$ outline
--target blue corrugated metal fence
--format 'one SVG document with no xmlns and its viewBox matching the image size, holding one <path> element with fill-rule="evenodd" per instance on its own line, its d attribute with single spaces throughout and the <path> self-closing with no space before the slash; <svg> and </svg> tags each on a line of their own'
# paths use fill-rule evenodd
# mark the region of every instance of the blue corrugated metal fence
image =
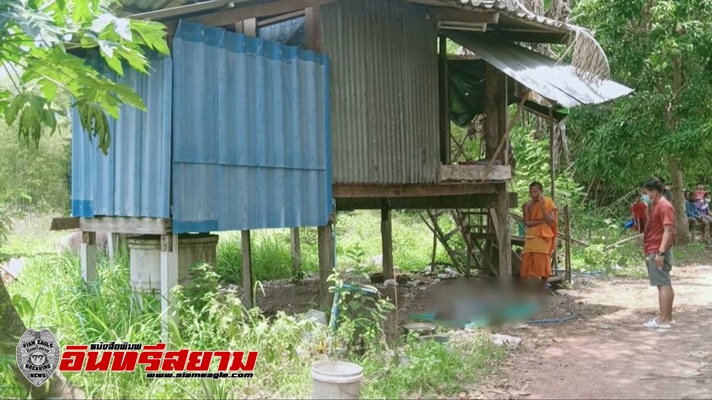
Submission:
<svg viewBox="0 0 712 400">
<path fill-rule="evenodd" d="M 158 62 L 157 72 L 151 79 L 131 71 L 124 80 L 142 96 L 148 107 L 148 113 L 124 110 L 112 129 L 115 140 L 107 157 L 90 145 L 75 116 L 73 123 L 72 189 L 73 215 L 87 217 L 98 215 L 119 216 L 168 217 L 171 206 L 174 233 L 313 226 L 326 225 L 332 208 L 329 73 L 328 59 L 323 55 L 198 24 L 181 22 L 174 38 L 172 58 Z"/>
<path fill-rule="evenodd" d="M 112 141 L 107 156 L 97 149 L 96 142 L 90 142 L 87 133 L 82 129 L 77 110 L 72 111 L 72 216 L 88 218 L 99 216 L 170 218 L 170 185 L 172 61 L 168 58 L 155 58 L 150 61 L 153 70 L 149 76 L 126 67 L 122 78 L 97 59 L 88 60 L 89 64 L 112 80 L 130 86 L 143 100 L 148 112 L 125 106 L 120 109 L 118 120 L 109 119 Z"/>
</svg>

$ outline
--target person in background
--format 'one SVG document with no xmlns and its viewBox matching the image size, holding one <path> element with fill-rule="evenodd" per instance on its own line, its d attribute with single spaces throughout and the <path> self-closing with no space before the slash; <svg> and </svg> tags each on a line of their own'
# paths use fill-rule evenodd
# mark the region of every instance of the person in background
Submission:
<svg viewBox="0 0 712 400">
<path fill-rule="evenodd" d="M 695 205 L 696 202 L 695 197 L 695 193 L 691 191 L 686 191 L 685 196 L 687 201 L 685 202 L 686 212 L 691 233 L 693 241 L 695 239 L 694 230 L 695 227 L 699 227 L 701 232 L 700 236 L 700 240 L 705 240 L 708 231 L 709 223 L 700 214 Z"/>
<path fill-rule="evenodd" d="M 695 196 L 695 200 L 698 201 L 703 201 L 705 194 L 706 194 L 705 185 L 704 183 L 698 183 L 696 187 Z"/>
<path fill-rule="evenodd" d="M 631 216 L 634 222 L 634 229 L 639 233 L 643 233 L 645 229 L 646 221 L 647 223 L 648 208 L 647 203 L 642 201 L 642 197 L 639 195 L 637 195 L 634 200 L 633 204 L 631 206 Z"/>
<path fill-rule="evenodd" d="M 709 207 L 710 201 L 712 197 L 710 192 L 706 192 L 701 199 L 696 202 L 695 205 L 701 217 L 705 220 L 708 225 L 712 225 L 712 214 Z"/>
<path fill-rule="evenodd" d="M 543 185 L 538 182 L 532 182 L 529 187 L 530 201 L 523 206 L 524 221 L 526 228 L 524 249 L 520 275 L 523 280 L 528 280 L 532 278 L 541 280 L 542 289 L 545 294 L 548 289 L 548 280 L 551 275 L 552 256 L 556 246 L 558 230 L 557 208 L 552 199 L 543 195 Z"/>
<path fill-rule="evenodd" d="M 642 326 L 653 329 L 668 329 L 675 324 L 673 313 L 674 292 L 671 283 L 670 275 L 672 258 L 671 249 L 675 242 L 675 211 L 669 201 L 662 196 L 663 185 L 658 179 L 651 179 L 642 184 L 643 195 L 647 195 L 653 200 L 653 205 L 644 235 L 644 250 L 647 260 L 647 268 L 651 286 L 657 287 L 659 292 L 658 298 L 659 310 L 659 316 L 648 321 Z"/>
<path fill-rule="evenodd" d="M 673 201 L 673 194 L 671 190 L 671 188 L 669 184 L 665 184 L 664 186 L 663 193 L 663 197 L 665 197 L 671 204 Z"/>
</svg>

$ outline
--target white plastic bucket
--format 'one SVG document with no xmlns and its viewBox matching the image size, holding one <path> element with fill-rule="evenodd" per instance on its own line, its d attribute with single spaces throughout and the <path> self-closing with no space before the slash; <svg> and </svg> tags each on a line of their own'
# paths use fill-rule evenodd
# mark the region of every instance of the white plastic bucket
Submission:
<svg viewBox="0 0 712 400">
<path fill-rule="evenodd" d="M 363 370 L 359 365 L 347 362 L 335 361 L 324 361 L 313 365 L 311 374 L 313 379 L 313 386 L 312 399 L 359 399 L 361 383 L 363 378 Z"/>
</svg>

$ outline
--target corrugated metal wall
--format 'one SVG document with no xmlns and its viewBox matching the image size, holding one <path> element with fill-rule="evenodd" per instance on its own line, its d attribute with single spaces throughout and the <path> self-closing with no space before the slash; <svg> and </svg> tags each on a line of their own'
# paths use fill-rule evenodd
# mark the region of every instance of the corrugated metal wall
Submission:
<svg viewBox="0 0 712 400">
<path fill-rule="evenodd" d="M 312 52 L 196 24 L 181 22 L 173 42 L 174 77 L 173 162 L 173 228 L 175 232 L 199 232 L 326 225 L 332 206 L 330 151 L 329 88 L 329 65 L 326 57 Z"/>
<path fill-rule="evenodd" d="M 436 183 L 439 161 L 439 145 L 437 31 L 433 21 L 427 19 L 424 8 L 399 0 L 344 0 L 322 7 L 323 51 L 330 56 L 332 67 L 332 148 L 334 183 Z"/>
<path fill-rule="evenodd" d="M 88 217 L 103 216 L 168 218 L 170 214 L 171 101 L 172 79 L 172 64 L 169 58 L 151 60 L 153 70 L 150 76 L 125 67 L 123 77 L 119 77 L 99 60 L 88 61 L 95 68 L 113 80 L 130 86 L 143 100 L 147 108 L 147 113 L 131 107 L 121 107 L 118 121 L 110 120 L 112 142 L 107 155 L 98 150 L 96 141 L 90 142 L 87 134 L 82 128 L 77 110 L 72 111 L 72 216 L 77 217 Z"/>
</svg>

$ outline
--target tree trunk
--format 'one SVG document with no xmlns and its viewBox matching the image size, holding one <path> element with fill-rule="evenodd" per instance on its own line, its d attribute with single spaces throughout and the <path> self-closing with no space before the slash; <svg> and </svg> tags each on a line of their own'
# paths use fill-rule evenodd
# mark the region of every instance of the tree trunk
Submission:
<svg viewBox="0 0 712 400">
<path fill-rule="evenodd" d="M 670 158 L 671 187 L 673 194 L 673 205 L 675 210 L 676 220 L 675 228 L 676 232 L 676 245 L 681 246 L 687 245 L 689 243 L 690 233 L 686 214 L 685 203 L 687 201 L 684 197 L 683 180 L 683 173 L 680 164 L 680 160 L 674 156 Z"/>
<path fill-rule="evenodd" d="M 12 303 L 10 296 L 2 280 L 0 280 L 0 320 L 3 324 L 0 328 L 0 350 L 2 354 L 14 357 L 15 349 L 20 338 L 27 329 Z M 33 399 L 59 398 L 66 399 L 85 399 L 86 397 L 83 391 L 75 386 L 68 382 L 58 370 L 47 383 L 40 387 L 36 387 L 28 381 L 13 362 L 13 371 L 15 376 L 18 381 L 30 394 Z"/>
</svg>

